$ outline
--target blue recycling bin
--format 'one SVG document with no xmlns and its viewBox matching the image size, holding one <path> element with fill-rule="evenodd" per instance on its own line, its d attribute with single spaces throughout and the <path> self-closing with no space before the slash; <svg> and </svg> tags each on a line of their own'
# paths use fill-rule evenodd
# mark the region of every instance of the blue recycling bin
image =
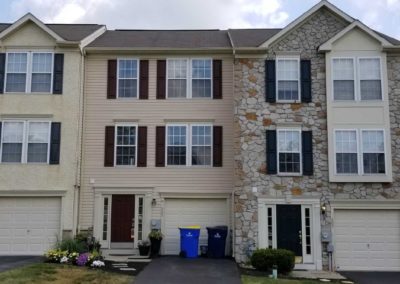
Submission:
<svg viewBox="0 0 400 284">
<path fill-rule="evenodd" d="M 197 258 L 198 256 L 198 250 L 200 231 L 200 226 L 188 226 L 186 227 L 181 227 L 179 228 L 180 232 L 180 244 L 181 254 L 182 254 L 187 258 Z"/>
<path fill-rule="evenodd" d="M 226 236 L 227 238 L 228 227 L 226 226 L 217 226 L 215 227 L 207 227 L 208 235 L 208 257 L 213 258 L 224 258 L 225 256 Z"/>
</svg>

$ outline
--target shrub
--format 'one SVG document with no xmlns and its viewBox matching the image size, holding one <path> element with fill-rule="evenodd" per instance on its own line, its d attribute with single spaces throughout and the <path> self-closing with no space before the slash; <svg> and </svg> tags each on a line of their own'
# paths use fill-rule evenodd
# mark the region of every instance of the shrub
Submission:
<svg viewBox="0 0 400 284">
<path fill-rule="evenodd" d="M 79 266 L 84 266 L 88 263 L 89 259 L 89 253 L 85 253 L 80 255 L 79 256 L 76 261 L 76 264 Z"/>
<path fill-rule="evenodd" d="M 56 243 L 56 249 L 62 250 L 63 251 L 67 251 L 70 253 L 75 252 L 82 253 L 87 251 L 88 249 L 86 243 L 81 242 L 80 240 L 72 239 L 65 239 Z"/>
<path fill-rule="evenodd" d="M 59 249 L 53 249 L 55 250 L 50 250 L 45 253 L 46 260 L 47 262 L 56 263 L 60 263 L 61 261 L 64 257 L 68 257 L 68 251 L 64 251 Z"/>
<path fill-rule="evenodd" d="M 151 239 L 162 240 L 163 236 L 160 230 L 152 230 L 149 234 L 148 236 L 150 240 Z"/>
<path fill-rule="evenodd" d="M 268 271 L 272 270 L 273 266 L 276 265 L 279 273 L 286 274 L 292 271 L 294 267 L 295 261 L 295 254 L 291 251 L 283 249 L 256 249 L 251 257 L 251 262 L 252 266 L 259 270 L 264 271 Z"/>
</svg>

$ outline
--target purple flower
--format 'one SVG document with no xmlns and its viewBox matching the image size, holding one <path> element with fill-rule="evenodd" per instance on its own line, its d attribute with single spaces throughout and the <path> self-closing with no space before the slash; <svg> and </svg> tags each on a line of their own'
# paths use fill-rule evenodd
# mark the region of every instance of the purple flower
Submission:
<svg viewBox="0 0 400 284">
<path fill-rule="evenodd" d="M 76 261 L 76 264 L 79 266 L 85 266 L 88 261 L 89 255 L 88 253 L 86 253 L 79 255 L 79 256 Z"/>
</svg>

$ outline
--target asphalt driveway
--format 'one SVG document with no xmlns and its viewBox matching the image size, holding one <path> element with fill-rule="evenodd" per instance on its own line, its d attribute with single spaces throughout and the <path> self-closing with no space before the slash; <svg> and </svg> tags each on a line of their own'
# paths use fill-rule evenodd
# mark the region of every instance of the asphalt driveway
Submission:
<svg viewBox="0 0 400 284">
<path fill-rule="evenodd" d="M 152 261 L 135 279 L 135 284 L 147 284 L 149 283 L 156 284 L 160 283 L 165 284 L 177 284 L 181 283 L 202 284 L 212 284 L 216 283 L 221 284 L 241 284 L 240 275 L 236 264 L 233 260 L 227 259 L 209 259 L 205 258 L 189 259 L 172 256 L 166 256 L 153 259 Z"/>
<path fill-rule="evenodd" d="M 400 272 L 377 272 L 351 271 L 347 271 L 345 272 L 341 272 L 339 273 L 358 284 L 399 284 L 400 282 Z"/>
<path fill-rule="evenodd" d="M 42 256 L 0 256 L 0 272 L 1 272 L 15 268 L 16 268 L 34 263 L 40 262 L 44 261 Z"/>
</svg>

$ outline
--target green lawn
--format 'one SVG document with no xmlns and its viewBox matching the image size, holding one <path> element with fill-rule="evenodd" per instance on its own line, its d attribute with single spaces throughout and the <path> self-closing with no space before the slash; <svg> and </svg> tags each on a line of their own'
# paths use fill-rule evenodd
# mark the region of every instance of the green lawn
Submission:
<svg viewBox="0 0 400 284">
<path fill-rule="evenodd" d="M 249 276 L 243 275 L 242 278 L 242 283 L 245 284 L 318 284 L 316 283 L 321 284 L 322 282 L 315 280 L 302 280 L 282 279 L 277 279 L 277 280 L 266 278 L 268 277 Z"/>
<path fill-rule="evenodd" d="M 124 275 L 106 272 L 99 270 L 90 269 L 85 267 L 79 267 L 67 265 L 39 263 L 0 273 L 0 284 L 23 284 L 27 283 L 38 284 L 46 283 L 69 284 L 89 283 L 94 284 L 119 284 L 132 283 L 133 277 L 131 276 Z"/>
</svg>

